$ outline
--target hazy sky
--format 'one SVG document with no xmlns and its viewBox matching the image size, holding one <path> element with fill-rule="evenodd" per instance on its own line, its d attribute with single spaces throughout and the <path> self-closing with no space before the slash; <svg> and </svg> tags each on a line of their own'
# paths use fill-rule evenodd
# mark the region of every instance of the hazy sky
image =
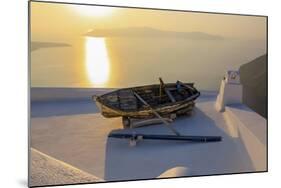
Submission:
<svg viewBox="0 0 281 188">
<path fill-rule="evenodd" d="M 210 34 L 221 35 L 227 37 L 235 37 L 253 39 L 264 39 L 266 34 L 265 21 L 264 17 L 241 16 L 233 15 L 211 14 L 171 11 L 146 10 L 140 9 L 116 8 L 79 5 L 71 5 L 44 3 L 33 2 L 31 5 L 31 17 L 32 39 L 49 39 L 63 36 L 68 37 L 85 33 L 88 29 L 100 28 L 141 27 L 143 26 L 152 27 L 165 30 L 188 32 L 193 31 L 203 31 Z M 90 12 L 106 12 L 100 14 Z"/>
<path fill-rule="evenodd" d="M 215 14 L 151 10 L 78 5 L 73 5 L 31 2 L 31 39 L 32 43 L 31 64 L 31 86 L 36 87 L 123 87 L 154 83 L 160 75 L 166 81 L 174 81 L 178 79 L 185 81 L 195 82 L 200 87 L 204 89 L 216 89 L 219 81 L 227 69 L 238 69 L 240 65 L 250 61 L 266 52 L 266 17 L 261 17 Z M 101 38 L 92 38 L 97 35 Z M 154 37 L 159 35 L 163 37 Z"/>
</svg>

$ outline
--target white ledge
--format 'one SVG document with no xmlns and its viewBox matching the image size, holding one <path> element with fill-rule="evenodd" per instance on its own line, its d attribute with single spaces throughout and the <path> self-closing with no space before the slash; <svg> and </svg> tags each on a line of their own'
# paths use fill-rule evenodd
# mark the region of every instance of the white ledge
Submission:
<svg viewBox="0 0 281 188">
<path fill-rule="evenodd" d="M 239 136 L 243 142 L 246 148 L 254 166 L 257 171 L 263 171 L 267 170 L 267 149 L 266 151 L 267 143 L 267 123 L 266 119 L 261 116 L 242 104 L 234 104 L 225 107 L 225 112 L 229 119 L 231 119 L 231 125 L 228 126 L 237 127 Z"/>
</svg>

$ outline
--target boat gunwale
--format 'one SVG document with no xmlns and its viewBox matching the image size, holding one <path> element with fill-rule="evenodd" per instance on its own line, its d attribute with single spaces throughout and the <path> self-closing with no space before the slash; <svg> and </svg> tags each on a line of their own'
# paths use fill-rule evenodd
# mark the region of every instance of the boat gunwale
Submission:
<svg viewBox="0 0 281 188">
<path fill-rule="evenodd" d="M 103 97 L 106 95 L 109 95 L 116 92 L 121 90 L 132 89 L 132 90 L 141 88 L 150 87 L 156 87 L 160 85 L 161 84 L 151 84 L 153 85 L 148 85 L 132 87 L 123 88 L 112 91 L 104 94 L 100 96 L 96 96 L 96 102 L 99 102 L 100 104 L 105 106 L 113 111 L 115 111 L 116 114 L 121 114 L 120 116 L 122 116 L 122 114 L 134 113 L 139 113 L 147 111 L 150 111 L 150 109 L 135 110 L 127 111 L 121 110 L 118 108 L 111 106 L 107 105 L 107 104 L 102 102 L 101 99 Z M 179 105 L 183 105 L 187 103 L 195 100 L 200 96 L 200 92 L 194 87 L 193 86 L 194 83 L 183 83 L 185 84 L 192 85 L 192 87 L 195 91 L 195 94 L 183 100 L 175 102 L 170 102 L 163 104 L 158 105 L 155 109 L 157 111 L 161 111 L 161 108 L 164 108 L 172 105 L 174 106 Z M 174 83 L 168 83 L 164 85 L 166 86 L 173 85 L 177 85 Z"/>
</svg>

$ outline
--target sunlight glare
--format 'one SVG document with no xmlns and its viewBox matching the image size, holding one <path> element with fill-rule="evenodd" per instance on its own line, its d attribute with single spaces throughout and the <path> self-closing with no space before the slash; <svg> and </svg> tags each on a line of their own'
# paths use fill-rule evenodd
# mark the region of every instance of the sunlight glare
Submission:
<svg viewBox="0 0 281 188">
<path fill-rule="evenodd" d="M 106 47 L 105 40 L 106 39 L 102 38 L 87 37 L 86 40 L 86 66 L 89 80 L 93 85 L 94 86 L 104 86 L 108 79 L 109 75 L 110 66 L 109 64 L 109 60 Z"/>
<path fill-rule="evenodd" d="M 112 7 L 104 7 L 88 6 L 81 5 L 79 6 L 75 6 L 75 10 L 79 12 L 80 14 L 88 16 L 98 16 L 98 17 L 110 15 L 111 14 L 113 10 Z"/>
</svg>

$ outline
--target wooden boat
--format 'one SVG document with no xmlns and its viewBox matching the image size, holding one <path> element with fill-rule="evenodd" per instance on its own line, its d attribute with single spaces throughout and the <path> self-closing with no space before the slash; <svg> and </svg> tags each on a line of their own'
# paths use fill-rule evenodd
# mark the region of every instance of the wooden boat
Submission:
<svg viewBox="0 0 281 188">
<path fill-rule="evenodd" d="M 117 117 L 123 117 L 123 125 L 129 118 L 140 119 L 147 118 L 151 118 L 155 117 L 154 111 L 155 111 L 164 117 L 169 116 L 172 114 L 180 115 L 185 114 L 191 112 L 195 104 L 194 100 L 200 96 L 200 92 L 195 88 L 193 83 L 183 83 L 179 81 L 175 83 L 169 83 L 165 84 L 160 77 L 160 84 L 142 86 L 127 88 L 119 89 L 105 94 L 100 96 L 93 96 L 93 97 L 103 116 L 108 118 Z M 144 100 L 148 105 L 145 104 L 141 101 Z"/>
</svg>

